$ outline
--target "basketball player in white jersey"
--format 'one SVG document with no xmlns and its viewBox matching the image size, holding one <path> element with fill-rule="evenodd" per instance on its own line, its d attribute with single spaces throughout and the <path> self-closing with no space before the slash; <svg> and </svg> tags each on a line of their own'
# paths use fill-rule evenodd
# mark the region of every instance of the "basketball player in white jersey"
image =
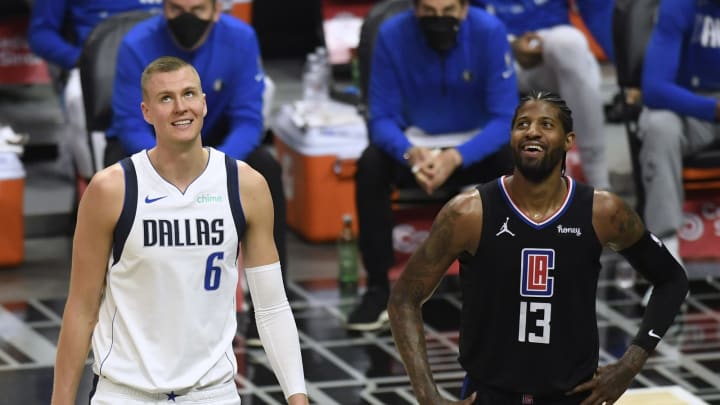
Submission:
<svg viewBox="0 0 720 405">
<path fill-rule="evenodd" d="M 157 145 L 96 173 L 80 203 L 74 241 L 70 288 L 58 344 L 52 405 L 73 405 L 91 342 L 95 379 L 90 404 L 209 403 L 222 405 L 241 403 L 234 381 L 237 366 L 231 343 L 236 331 L 235 306 L 239 245 L 253 302 L 260 335 L 268 357 L 289 404 L 308 404 L 296 325 L 283 288 L 278 255 L 273 238 L 273 207 L 266 180 L 248 165 L 229 158 L 215 149 L 202 147 L 200 133 L 207 108 L 199 77 L 192 65 L 173 57 L 162 57 L 149 64 L 142 75 L 143 100 L 141 106 L 145 120 L 154 127 Z"/>
</svg>

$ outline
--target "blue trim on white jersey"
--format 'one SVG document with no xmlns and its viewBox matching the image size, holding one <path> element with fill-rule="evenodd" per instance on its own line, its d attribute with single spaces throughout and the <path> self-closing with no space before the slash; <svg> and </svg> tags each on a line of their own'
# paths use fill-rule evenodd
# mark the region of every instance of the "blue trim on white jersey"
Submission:
<svg viewBox="0 0 720 405">
<path fill-rule="evenodd" d="M 228 200 L 239 240 L 242 240 L 246 226 L 246 222 L 240 199 L 239 181 L 237 161 L 229 156 L 225 154 L 225 163 L 227 174 L 226 179 L 227 177 Z"/>
<path fill-rule="evenodd" d="M 130 157 L 126 157 L 119 162 L 124 170 L 125 178 L 125 192 L 122 210 L 113 234 L 113 266 L 119 261 L 130 231 L 134 222 L 137 208 L 138 194 L 138 189 L 137 176 L 134 165 Z"/>
<path fill-rule="evenodd" d="M 110 342 L 110 346 L 107 352 L 100 363 L 98 371 L 99 375 L 101 376 L 103 375 L 102 370 L 105 363 L 107 361 L 111 354 L 114 346 L 115 328 L 115 321 L 117 314 L 117 308 L 115 308 L 112 319 L 111 326 L 112 324 L 111 330 L 112 332 Z"/>
</svg>

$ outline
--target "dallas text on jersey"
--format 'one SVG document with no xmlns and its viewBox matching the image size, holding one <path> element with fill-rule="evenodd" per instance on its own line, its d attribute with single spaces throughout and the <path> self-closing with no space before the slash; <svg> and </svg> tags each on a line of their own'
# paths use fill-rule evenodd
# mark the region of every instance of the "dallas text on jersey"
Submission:
<svg viewBox="0 0 720 405">
<path fill-rule="evenodd" d="M 224 238 L 224 228 L 223 219 L 215 219 L 211 221 L 201 218 L 194 219 L 175 220 L 157 219 L 143 219 L 144 242 L 144 246 L 189 246 L 222 245 Z"/>
</svg>

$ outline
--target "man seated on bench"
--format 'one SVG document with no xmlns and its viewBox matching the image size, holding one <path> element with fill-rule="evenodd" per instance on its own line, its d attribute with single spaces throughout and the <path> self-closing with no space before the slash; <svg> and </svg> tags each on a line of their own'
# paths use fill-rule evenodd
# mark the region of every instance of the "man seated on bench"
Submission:
<svg viewBox="0 0 720 405">
<path fill-rule="evenodd" d="M 720 139 L 720 70 L 720 42 L 718 35 L 720 24 L 720 1 L 701 2 L 681 0 L 661 0 L 658 17 L 645 54 L 642 77 L 642 94 L 645 107 L 640 115 L 638 130 L 642 143 L 640 161 L 646 198 L 644 217 L 649 230 L 661 237 L 670 251 L 679 260 L 679 254 L 677 233 L 683 222 L 682 206 L 684 198 L 682 178 L 683 158 L 703 149 Z"/>
</svg>

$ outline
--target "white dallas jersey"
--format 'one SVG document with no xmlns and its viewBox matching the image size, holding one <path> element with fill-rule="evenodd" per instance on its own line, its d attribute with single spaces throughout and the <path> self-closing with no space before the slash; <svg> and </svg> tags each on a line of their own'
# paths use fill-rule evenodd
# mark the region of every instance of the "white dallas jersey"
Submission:
<svg viewBox="0 0 720 405">
<path fill-rule="evenodd" d="M 175 392 L 232 381 L 238 369 L 231 343 L 236 332 L 236 308 L 235 297 L 238 274 L 237 266 L 239 239 L 246 225 L 240 204 L 236 162 L 215 149 L 209 148 L 209 162 L 202 174 L 192 182 L 184 193 L 160 176 L 150 162 L 146 151 L 139 152 L 122 162 L 126 180 L 124 205 L 114 233 L 113 244 L 99 316 L 92 338 L 95 373 L 113 382 L 151 393 Z"/>
</svg>

